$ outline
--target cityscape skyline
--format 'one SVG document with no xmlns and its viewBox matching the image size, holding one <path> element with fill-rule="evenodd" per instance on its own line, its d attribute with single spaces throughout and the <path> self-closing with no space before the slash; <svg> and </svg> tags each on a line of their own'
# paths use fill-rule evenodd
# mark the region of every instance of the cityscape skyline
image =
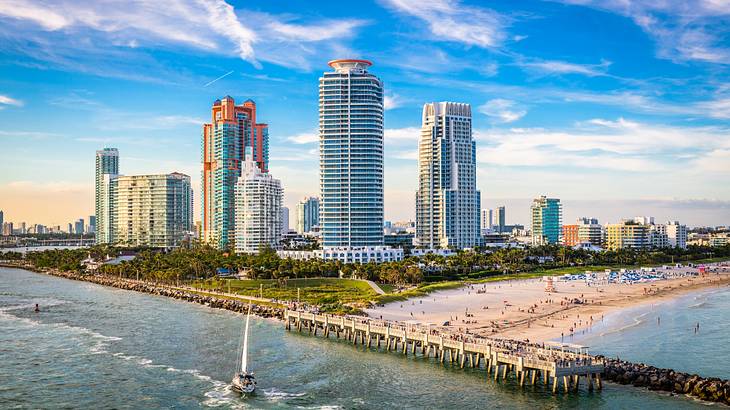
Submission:
<svg viewBox="0 0 730 410">
<path fill-rule="evenodd" d="M 414 221 L 413 192 L 417 187 L 416 153 L 421 105 L 429 101 L 461 101 L 474 106 L 474 134 L 477 145 L 477 188 L 482 191 L 482 208 L 510 207 L 507 223 L 529 224 L 529 201 L 539 194 L 562 198 L 566 221 L 589 214 L 603 221 L 615 221 L 636 214 L 653 214 L 659 219 L 678 219 L 691 226 L 727 224 L 730 214 L 730 189 L 723 179 L 730 171 L 727 120 L 727 88 L 722 80 L 727 68 L 717 56 L 728 55 L 719 30 L 693 46 L 694 54 L 636 23 L 638 15 L 652 16 L 659 28 L 681 31 L 672 24 L 680 7 L 642 5 L 629 12 L 610 5 L 523 4 L 519 10 L 506 10 L 504 5 L 451 2 L 421 10 L 406 1 L 381 1 L 348 11 L 338 6 L 314 16 L 302 9 L 284 17 L 275 5 L 262 5 L 257 16 L 269 37 L 248 43 L 250 54 L 210 50 L 135 26 L 139 30 L 101 30 L 82 19 L 67 19 L 59 26 L 0 8 L 3 34 L 13 39 L 21 31 L 27 37 L 0 48 L 7 65 L 0 67 L 0 136 L 6 155 L 0 178 L 0 208 L 7 212 L 6 220 L 62 225 L 82 214 L 93 214 L 93 189 L 85 181 L 92 164 L 88 154 L 103 146 L 115 146 L 130 154 L 124 165 L 133 175 L 176 171 L 191 175 L 194 192 L 201 193 L 198 151 L 201 125 L 212 100 L 225 95 L 255 100 L 271 129 L 272 172 L 288 187 L 283 204 L 293 210 L 301 197 L 317 195 L 317 121 L 316 80 L 328 60 L 339 57 L 370 57 L 376 62 L 378 75 L 384 82 L 385 136 L 384 219 Z M 437 19 L 477 28 L 489 20 L 494 31 L 472 31 L 482 37 L 437 32 Z M 724 12 L 703 2 L 693 16 L 695 27 L 711 27 Z M 70 40 L 54 59 L 41 52 L 46 43 L 79 34 L 91 40 L 85 45 Z M 545 28 L 566 21 L 593 39 L 590 49 L 580 39 Z M 625 40 L 620 50 L 603 34 L 580 20 L 595 21 L 615 29 Z M 232 34 L 214 34 L 201 27 L 200 35 L 227 50 Z M 249 28 L 241 17 L 247 6 L 233 2 L 234 24 Z M 285 59 L 272 43 L 282 38 L 294 45 Z M 125 4 L 90 10 L 101 19 Z M 167 16 L 154 16 L 169 23 L 183 18 L 176 8 Z M 29 0 L 27 9 L 48 13 L 44 5 Z M 43 123 L 31 120 L 38 111 L 48 112 Z M 200 201 L 195 201 L 195 219 L 200 218 Z M 541 19 L 527 19 L 518 12 L 531 13 Z M 46 172 L 57 166 L 65 172 Z M 52 197 L 52 210 L 44 205 Z M 294 39 L 293 32 L 308 34 Z M 147 67 L 144 75 L 132 75 Z"/>
</svg>

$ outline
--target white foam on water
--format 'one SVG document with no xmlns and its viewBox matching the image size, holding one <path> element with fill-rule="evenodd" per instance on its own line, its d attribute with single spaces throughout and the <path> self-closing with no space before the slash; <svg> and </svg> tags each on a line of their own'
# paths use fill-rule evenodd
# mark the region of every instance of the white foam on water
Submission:
<svg viewBox="0 0 730 410">
<path fill-rule="evenodd" d="M 306 395 L 306 393 L 290 393 L 279 390 L 275 388 L 271 388 L 266 390 L 262 390 L 266 398 L 275 401 L 281 399 L 291 398 L 302 397 Z"/>
</svg>

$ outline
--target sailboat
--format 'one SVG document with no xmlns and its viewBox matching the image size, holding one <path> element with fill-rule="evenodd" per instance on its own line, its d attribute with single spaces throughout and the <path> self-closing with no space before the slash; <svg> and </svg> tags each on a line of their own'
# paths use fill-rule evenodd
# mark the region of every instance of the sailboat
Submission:
<svg viewBox="0 0 730 410">
<path fill-rule="evenodd" d="M 249 372 L 247 364 L 248 345 L 249 327 L 251 312 L 251 305 L 249 304 L 248 314 L 247 314 L 244 334 L 240 365 L 233 377 L 232 382 L 232 388 L 237 391 L 243 394 L 250 394 L 254 392 L 256 387 L 256 381 L 253 373 Z"/>
</svg>

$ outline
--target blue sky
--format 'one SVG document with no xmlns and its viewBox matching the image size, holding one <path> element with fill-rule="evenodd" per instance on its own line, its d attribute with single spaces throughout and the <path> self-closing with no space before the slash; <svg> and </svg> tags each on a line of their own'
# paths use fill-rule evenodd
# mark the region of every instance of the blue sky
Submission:
<svg viewBox="0 0 730 410">
<path fill-rule="evenodd" d="M 366 58 L 374 62 L 371 71 L 384 79 L 386 92 L 386 219 L 412 219 L 417 178 L 415 156 L 423 102 L 450 100 L 471 103 L 478 150 L 478 182 L 485 207 L 508 205 L 508 223 L 527 223 L 529 198 L 543 194 L 563 198 L 566 222 L 582 215 L 597 216 L 605 223 L 639 214 L 678 219 L 692 225 L 730 223 L 730 4 L 721 0 L 683 2 L 596 0 L 493 2 L 390 0 L 351 2 L 166 1 L 102 2 L 7 0 L 0 2 L 0 206 L 8 220 L 58 224 L 92 213 L 94 151 L 107 145 L 120 148 L 122 174 L 181 171 L 192 176 L 199 197 L 201 123 L 208 120 L 211 101 L 228 94 L 241 101 L 252 97 L 258 104 L 260 120 L 270 124 L 271 172 L 283 181 L 288 206 L 318 191 L 317 114 L 317 82 L 329 59 Z"/>
</svg>

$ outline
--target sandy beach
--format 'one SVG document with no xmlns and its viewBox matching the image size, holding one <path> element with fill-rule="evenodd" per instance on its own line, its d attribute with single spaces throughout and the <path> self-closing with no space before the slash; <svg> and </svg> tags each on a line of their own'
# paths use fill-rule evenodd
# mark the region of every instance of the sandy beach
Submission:
<svg viewBox="0 0 730 410">
<path fill-rule="evenodd" d="M 678 277 L 669 279 L 637 283 L 609 283 L 597 281 L 588 284 L 585 280 L 553 281 L 556 292 L 546 292 L 546 278 L 506 281 L 467 285 L 457 289 L 435 292 L 427 296 L 389 304 L 365 311 L 370 317 L 447 327 L 455 331 L 465 331 L 485 336 L 537 342 L 568 339 L 571 334 L 577 334 L 603 320 L 606 315 L 624 308 L 656 303 L 694 291 L 730 285 L 730 263 L 705 265 L 710 271 L 704 275 L 692 276 L 687 274 L 697 273 L 699 269 L 687 267 L 657 268 L 657 272 Z"/>
</svg>

